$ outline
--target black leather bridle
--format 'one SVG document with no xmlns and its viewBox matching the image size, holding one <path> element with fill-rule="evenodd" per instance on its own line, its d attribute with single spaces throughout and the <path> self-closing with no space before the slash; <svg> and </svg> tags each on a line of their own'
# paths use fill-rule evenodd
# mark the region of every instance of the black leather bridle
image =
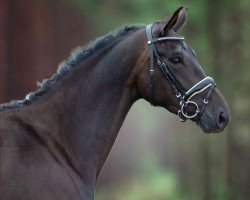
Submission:
<svg viewBox="0 0 250 200">
<path fill-rule="evenodd" d="M 171 37 L 163 37 L 153 38 L 152 34 L 152 30 L 153 24 L 151 24 L 146 27 L 146 32 L 149 48 L 150 46 L 150 88 L 149 86 L 150 92 L 150 102 L 153 103 L 153 99 L 154 85 L 153 78 L 155 70 L 154 67 L 155 57 L 158 66 L 165 77 L 171 86 L 177 98 L 180 103 L 180 109 L 178 110 L 178 114 L 182 122 L 184 122 L 188 119 L 192 119 L 196 118 L 195 121 L 199 120 L 203 113 L 209 101 L 211 95 L 216 86 L 215 82 L 212 77 L 207 77 L 203 79 L 194 85 L 187 91 L 181 86 L 172 73 L 167 65 L 163 60 L 158 53 L 156 48 L 155 43 L 165 41 L 183 41 L 184 37 L 177 36 Z M 201 93 L 207 89 L 207 93 L 203 100 L 203 105 L 199 108 L 198 104 L 190 99 Z M 186 109 L 189 106 L 195 107 L 195 112 L 191 113 L 187 113 Z"/>
</svg>

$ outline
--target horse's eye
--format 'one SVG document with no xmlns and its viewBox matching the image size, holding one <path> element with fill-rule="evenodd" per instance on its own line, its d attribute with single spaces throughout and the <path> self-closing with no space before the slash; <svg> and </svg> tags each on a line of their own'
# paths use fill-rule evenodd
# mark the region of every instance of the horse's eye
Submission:
<svg viewBox="0 0 250 200">
<path fill-rule="evenodd" d="M 176 56 L 174 58 L 173 56 L 170 60 L 173 64 L 177 64 L 182 63 L 182 59 L 180 57 Z"/>
</svg>

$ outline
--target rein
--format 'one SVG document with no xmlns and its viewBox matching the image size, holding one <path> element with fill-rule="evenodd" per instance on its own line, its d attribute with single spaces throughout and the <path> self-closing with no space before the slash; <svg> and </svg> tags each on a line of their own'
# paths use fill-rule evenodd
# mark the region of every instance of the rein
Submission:
<svg viewBox="0 0 250 200">
<path fill-rule="evenodd" d="M 175 78 L 167 65 L 163 60 L 158 53 L 156 48 L 155 43 L 165 41 L 183 41 L 185 37 L 165 37 L 153 38 L 152 33 L 152 28 L 153 24 L 151 24 L 146 27 L 146 33 L 148 42 L 147 42 L 150 48 L 150 87 L 149 85 L 150 93 L 150 99 L 151 105 L 153 101 L 154 83 L 153 81 L 155 69 L 154 68 L 154 58 L 156 58 L 157 64 L 165 77 L 171 86 L 180 104 L 180 107 L 178 111 L 178 115 L 183 123 L 188 119 L 192 119 L 199 116 L 199 120 L 200 119 L 209 101 L 211 95 L 216 86 L 216 84 L 212 77 L 206 77 L 197 83 L 192 86 L 189 90 L 185 91 L 183 88 Z M 196 102 L 191 100 L 195 96 L 201 93 L 208 90 L 206 95 L 203 99 L 203 105 L 200 107 Z M 196 110 L 194 113 L 190 113 L 186 112 L 187 106 L 194 106 Z"/>
</svg>

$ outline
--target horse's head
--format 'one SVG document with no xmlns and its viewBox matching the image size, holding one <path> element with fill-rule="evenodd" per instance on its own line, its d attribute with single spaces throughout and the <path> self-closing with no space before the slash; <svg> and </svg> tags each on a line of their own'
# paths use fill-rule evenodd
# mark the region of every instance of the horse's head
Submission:
<svg viewBox="0 0 250 200">
<path fill-rule="evenodd" d="M 223 131 L 230 121 L 230 113 L 227 104 L 221 94 L 215 87 L 216 85 L 214 81 L 211 77 L 207 77 L 197 60 L 196 55 L 192 49 L 185 44 L 184 38 L 177 35 L 176 33 L 181 26 L 185 23 L 187 8 L 181 7 L 171 17 L 167 17 L 166 19 L 148 26 L 147 25 L 145 34 L 147 39 L 147 45 L 140 59 L 139 76 L 137 83 L 137 88 L 141 96 L 156 106 L 161 106 L 174 113 L 179 115 L 182 120 L 190 119 L 196 122 L 202 129 L 206 133 Z"/>
</svg>

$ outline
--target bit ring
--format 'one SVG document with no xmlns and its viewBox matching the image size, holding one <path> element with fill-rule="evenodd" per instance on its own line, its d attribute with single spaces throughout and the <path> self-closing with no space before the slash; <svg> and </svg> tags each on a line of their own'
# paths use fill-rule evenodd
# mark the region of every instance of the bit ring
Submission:
<svg viewBox="0 0 250 200">
<path fill-rule="evenodd" d="M 200 106 L 196 105 L 198 104 L 192 101 L 187 101 L 186 103 L 181 106 L 181 113 L 185 118 L 190 119 L 191 119 L 197 116 L 198 113 L 200 112 L 199 107 Z M 190 115 L 186 112 L 185 111 L 184 109 L 189 105 L 193 105 L 197 108 L 196 109 L 195 113 Z"/>
</svg>

